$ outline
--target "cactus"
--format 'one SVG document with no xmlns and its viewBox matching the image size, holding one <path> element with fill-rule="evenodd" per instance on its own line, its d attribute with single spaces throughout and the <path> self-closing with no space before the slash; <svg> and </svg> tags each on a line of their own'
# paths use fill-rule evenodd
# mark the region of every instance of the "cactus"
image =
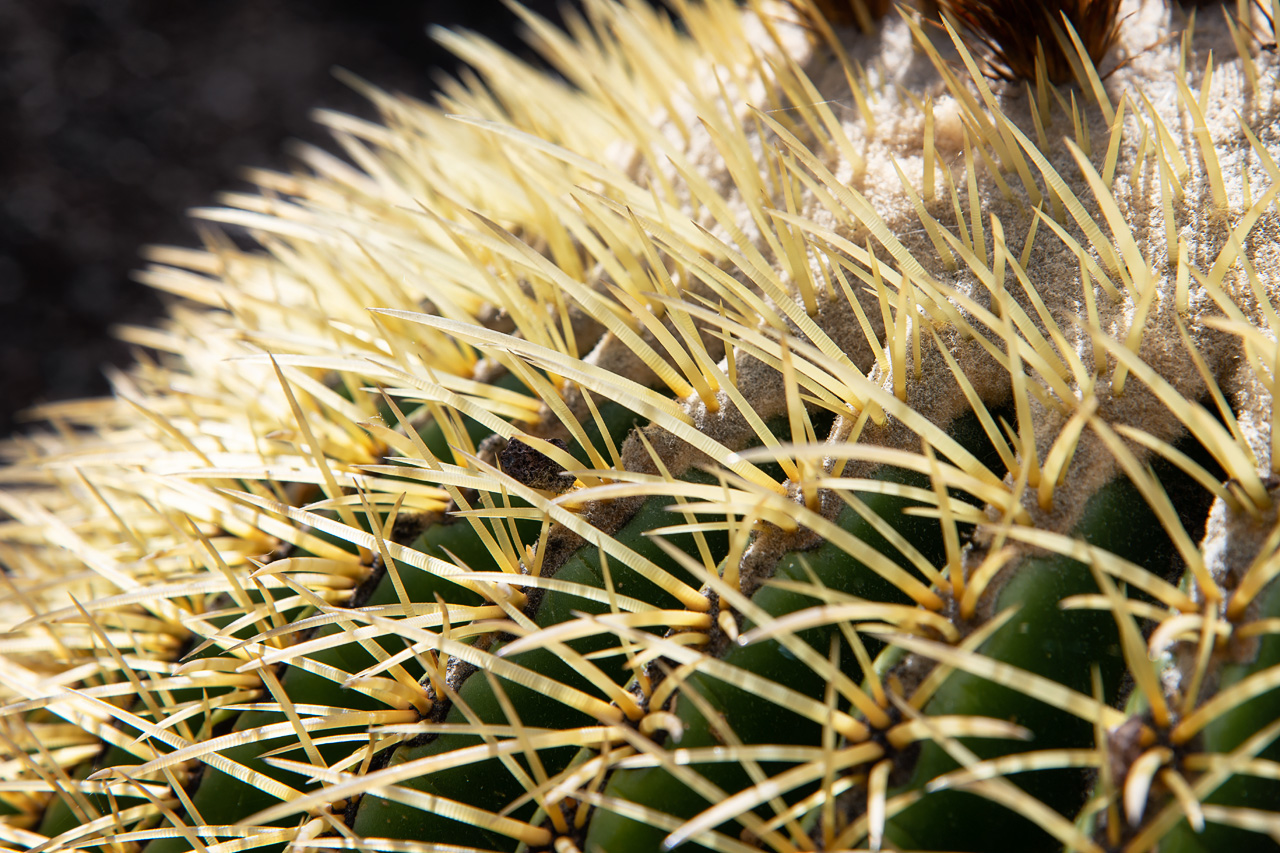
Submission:
<svg viewBox="0 0 1280 853">
<path fill-rule="evenodd" d="M 941 20 L 881 3 L 675 1 L 672 16 L 639 3 L 592 0 L 562 33 L 523 11 L 532 42 L 561 76 L 535 70 L 473 35 L 437 34 L 478 72 L 448 84 L 430 107 L 366 87 L 385 124 L 322 113 L 346 159 L 308 148 L 298 174 L 256 173 L 262 191 L 204 211 L 204 249 L 153 248 L 143 280 L 177 298 L 163 328 L 122 330 L 141 353 L 110 399 L 41 406 L 47 429 L 9 443 L 0 499 L 5 633 L 0 639 L 0 834 L 6 849 L 487 851 L 822 850 L 1269 850 L 1280 840 L 1280 533 L 1275 506 L 1280 174 L 1272 4 L 1191 13 L 1159 3 L 1072 2 L 1027 30 L 998 26 L 1000 4 L 947 0 Z"/>
</svg>

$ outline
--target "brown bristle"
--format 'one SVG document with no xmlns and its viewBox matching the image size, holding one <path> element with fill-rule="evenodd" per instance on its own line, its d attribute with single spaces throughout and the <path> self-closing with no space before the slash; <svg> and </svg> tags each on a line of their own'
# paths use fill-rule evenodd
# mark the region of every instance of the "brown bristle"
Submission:
<svg viewBox="0 0 1280 853">
<path fill-rule="evenodd" d="M 1252 0 L 1255 4 L 1265 20 L 1266 20 L 1273 37 L 1271 43 L 1263 45 L 1265 49 L 1274 50 L 1276 46 L 1275 41 L 1277 26 L 1277 18 L 1280 14 L 1277 9 L 1280 4 L 1277 4 L 1276 0 Z"/>
<path fill-rule="evenodd" d="M 807 0 L 807 2 L 794 2 L 793 5 L 803 13 L 820 15 L 833 26 L 853 26 L 864 32 L 872 32 L 875 28 L 875 22 L 884 17 L 890 9 L 890 0 Z"/>
<path fill-rule="evenodd" d="M 1074 51 L 1063 24 L 1063 18 L 1074 28 L 1095 66 L 1115 43 L 1118 36 L 1118 15 L 1120 0 L 1047 0 L 1040 2 L 1025 0 L 940 0 L 939 4 L 943 13 L 960 24 L 987 48 L 993 71 L 1006 79 L 1034 80 L 1038 52 L 1043 52 L 1047 77 L 1052 83 L 1061 84 L 1075 80 L 1075 74 L 1070 57 Z"/>
</svg>

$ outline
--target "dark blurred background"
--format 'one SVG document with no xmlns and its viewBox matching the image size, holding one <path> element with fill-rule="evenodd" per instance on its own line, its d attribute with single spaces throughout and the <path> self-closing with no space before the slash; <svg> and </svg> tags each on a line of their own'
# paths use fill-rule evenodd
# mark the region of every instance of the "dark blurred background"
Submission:
<svg viewBox="0 0 1280 853">
<path fill-rule="evenodd" d="M 282 148 L 289 139 L 325 142 L 307 114 L 321 105 L 372 118 L 366 102 L 332 76 L 338 65 L 386 88 L 429 99 L 435 68 L 453 73 L 458 63 L 426 37 L 431 23 L 477 30 L 511 49 L 521 50 L 515 19 L 498 0 L 108 0 L 0 0 L 0 437 L 22 427 L 19 411 L 35 402 L 106 393 L 103 366 L 128 363 L 128 348 L 110 338 L 108 329 L 117 322 L 142 323 L 161 312 L 160 299 L 128 276 L 140 263 L 137 249 L 147 243 L 196 244 L 184 210 L 208 203 L 219 190 L 244 189 L 243 166 L 290 167 Z M 525 5 L 556 20 L 556 0 L 525 0 Z"/>
</svg>

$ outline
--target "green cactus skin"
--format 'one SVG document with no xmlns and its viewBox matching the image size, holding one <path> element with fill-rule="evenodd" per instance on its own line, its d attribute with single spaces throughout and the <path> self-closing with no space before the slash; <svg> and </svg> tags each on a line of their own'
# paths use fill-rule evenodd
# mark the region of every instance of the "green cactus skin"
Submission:
<svg viewBox="0 0 1280 853">
<path fill-rule="evenodd" d="M 537 72 L 475 37 L 439 34 L 480 76 L 449 84 L 434 107 L 371 91 L 386 125 L 324 115 L 348 161 L 310 150 L 298 175 L 257 174 L 264 192 L 198 215 L 259 241 L 248 253 L 211 227 L 204 252 L 157 248 L 146 281 L 181 298 L 166 329 L 123 332 L 153 353 L 117 381 L 117 398 L 43 407 L 50 429 L 10 444 L 0 478 L 0 563 L 9 594 L 0 637 L 0 845 L 11 850 L 173 853 L 352 849 L 392 853 L 899 850 L 1270 851 L 1280 840 L 1280 525 L 1275 507 L 1280 165 L 1275 52 L 1259 41 L 1280 10 L 1247 2 L 1199 20 L 1153 2 L 1071 4 L 1044 57 L 957 0 L 941 5 L 972 33 L 882 4 L 673 2 L 674 20 L 641 4 L 594 0 L 564 34 L 525 14 L 533 42 L 563 78 Z"/>
</svg>

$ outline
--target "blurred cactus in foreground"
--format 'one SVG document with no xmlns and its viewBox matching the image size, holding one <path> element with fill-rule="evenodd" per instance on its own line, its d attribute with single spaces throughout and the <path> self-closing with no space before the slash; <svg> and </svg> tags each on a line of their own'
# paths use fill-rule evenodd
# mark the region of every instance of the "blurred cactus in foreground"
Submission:
<svg viewBox="0 0 1280 853">
<path fill-rule="evenodd" d="M 436 34 L 472 67 L 430 106 L 370 89 L 384 124 L 322 113 L 343 156 L 307 148 L 297 174 L 255 173 L 261 191 L 204 211 L 204 249 L 152 249 L 145 281 L 175 298 L 162 328 L 121 330 L 140 352 L 112 399 L 45 405 L 43 430 L 11 442 L 1 474 L 0 845 L 11 850 L 204 851 L 357 849 L 370 851 L 941 850 L 1276 850 L 1280 836 L 1280 445 L 1275 394 L 1280 361 L 1280 142 L 1272 5 L 1186 10 L 1156 2 L 1078 2 L 1024 30 L 982 23 L 1002 3 L 943 2 L 941 19 L 876 3 L 748 3 L 676 0 L 669 15 L 637 2 L 591 1 L 564 33 L 526 15 L 531 41 L 559 76 L 535 70 L 473 35 Z"/>
</svg>

